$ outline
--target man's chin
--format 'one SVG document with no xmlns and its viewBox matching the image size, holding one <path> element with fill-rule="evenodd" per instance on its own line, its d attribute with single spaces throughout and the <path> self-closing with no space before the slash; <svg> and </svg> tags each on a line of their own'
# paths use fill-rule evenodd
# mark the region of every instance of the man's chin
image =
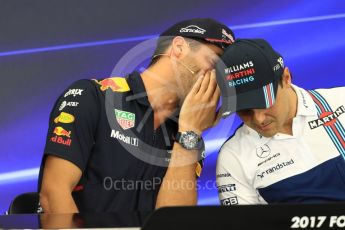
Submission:
<svg viewBox="0 0 345 230">
<path fill-rule="evenodd" d="M 275 136 L 277 133 L 277 132 L 273 130 L 271 131 L 264 131 L 266 132 L 258 131 L 258 133 L 262 136 L 268 138 Z"/>
</svg>

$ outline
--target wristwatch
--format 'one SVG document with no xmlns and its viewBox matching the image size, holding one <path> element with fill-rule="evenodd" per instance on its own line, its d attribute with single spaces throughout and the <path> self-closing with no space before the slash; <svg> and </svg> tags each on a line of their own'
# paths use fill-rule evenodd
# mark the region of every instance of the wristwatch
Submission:
<svg viewBox="0 0 345 230">
<path fill-rule="evenodd" d="M 190 150 L 200 150 L 203 148 L 204 144 L 204 142 L 201 136 L 200 136 L 196 133 L 192 131 L 186 131 L 184 132 L 177 132 L 175 139 L 178 143 L 182 145 L 185 149 Z"/>
</svg>

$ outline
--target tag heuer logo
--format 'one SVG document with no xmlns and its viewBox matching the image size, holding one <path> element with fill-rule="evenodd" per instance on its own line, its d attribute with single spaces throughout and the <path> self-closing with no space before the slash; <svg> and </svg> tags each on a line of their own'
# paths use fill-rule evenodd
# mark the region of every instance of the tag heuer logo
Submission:
<svg viewBox="0 0 345 230">
<path fill-rule="evenodd" d="M 124 130 L 129 129 L 135 126 L 135 115 L 136 114 L 125 111 L 115 109 L 115 113 L 116 119 L 118 123 Z"/>
</svg>

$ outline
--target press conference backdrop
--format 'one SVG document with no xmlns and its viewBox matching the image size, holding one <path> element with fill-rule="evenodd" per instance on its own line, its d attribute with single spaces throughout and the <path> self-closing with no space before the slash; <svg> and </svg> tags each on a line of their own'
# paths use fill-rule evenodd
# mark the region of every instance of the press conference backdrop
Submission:
<svg viewBox="0 0 345 230">
<path fill-rule="evenodd" d="M 38 169 L 42 155 L 48 126 L 48 116 L 58 95 L 75 80 L 83 78 L 103 78 L 109 76 L 120 59 L 132 48 L 147 39 L 154 38 L 167 27 L 179 20 L 195 17 L 210 17 L 221 21 L 233 29 L 237 38 L 266 38 L 285 58 L 285 62 L 292 72 L 294 83 L 308 89 L 326 87 L 345 86 L 344 70 L 345 38 L 345 2 L 341 0 L 329 0 L 299 1 L 295 0 L 275 1 L 244 0 L 238 1 L 215 0 L 211 1 L 202 0 L 186 1 L 179 0 L 171 1 L 142 1 L 138 0 L 124 1 L 104 0 L 100 1 L 34 0 L 23 1 L 15 0 L 0 0 L 0 115 L 0 213 L 4 212 L 13 198 L 20 193 L 36 190 Z M 205 133 L 207 156 L 202 176 L 199 185 L 199 205 L 218 204 L 217 191 L 214 184 L 217 153 L 223 141 L 231 135 L 240 121 L 231 117 L 222 121 L 216 128 Z"/>
</svg>

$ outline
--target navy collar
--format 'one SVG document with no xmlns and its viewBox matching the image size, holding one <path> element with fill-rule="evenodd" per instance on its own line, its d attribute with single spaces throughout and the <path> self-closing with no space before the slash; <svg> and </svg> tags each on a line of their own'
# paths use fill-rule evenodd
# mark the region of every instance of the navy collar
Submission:
<svg viewBox="0 0 345 230">
<path fill-rule="evenodd" d="M 139 103 L 146 106 L 151 106 L 148 99 L 146 90 L 141 76 L 139 72 L 135 71 L 134 71 L 126 77 L 127 79 L 128 84 L 133 94 L 129 100 L 137 100 L 138 102 Z"/>
</svg>

